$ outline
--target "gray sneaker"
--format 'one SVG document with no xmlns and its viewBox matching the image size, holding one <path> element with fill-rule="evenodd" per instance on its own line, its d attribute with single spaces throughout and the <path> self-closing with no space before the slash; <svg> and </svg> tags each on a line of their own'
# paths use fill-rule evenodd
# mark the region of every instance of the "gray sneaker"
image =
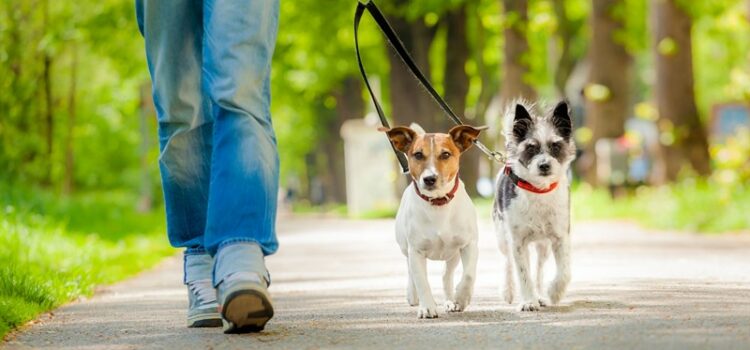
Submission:
<svg viewBox="0 0 750 350">
<path fill-rule="evenodd" d="M 194 328 L 201 327 L 220 327 L 222 324 L 221 317 L 218 310 L 218 304 L 216 298 L 216 291 L 213 287 L 210 279 L 194 280 L 188 284 L 189 307 L 187 317 L 188 327 Z"/>
<path fill-rule="evenodd" d="M 238 333 L 259 332 L 263 330 L 266 323 L 273 317 L 274 312 L 265 279 L 254 273 L 246 272 L 238 272 L 228 275 L 218 286 L 218 294 L 221 305 L 220 311 L 223 322 L 224 333 Z"/>
</svg>

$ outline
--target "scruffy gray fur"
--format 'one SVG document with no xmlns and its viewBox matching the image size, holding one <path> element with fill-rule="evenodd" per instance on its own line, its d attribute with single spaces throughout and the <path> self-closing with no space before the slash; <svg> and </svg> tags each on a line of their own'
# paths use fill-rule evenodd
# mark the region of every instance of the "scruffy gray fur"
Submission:
<svg viewBox="0 0 750 350">
<path fill-rule="evenodd" d="M 547 304 L 547 299 L 555 305 L 563 296 L 571 277 L 570 266 L 570 207 L 568 169 L 575 156 L 575 146 L 572 136 L 572 124 L 568 104 L 563 101 L 550 108 L 519 100 L 509 106 L 504 119 L 504 136 L 506 140 L 507 164 L 515 175 L 539 189 L 548 189 L 556 182 L 558 187 L 546 193 L 535 193 L 519 187 L 501 169 L 496 182 L 496 195 L 493 212 L 493 218 L 497 232 L 499 247 L 505 258 L 505 282 L 501 292 L 505 301 L 512 304 L 516 299 L 519 311 L 535 311 Z M 544 277 L 543 269 L 551 247 L 556 263 L 556 276 L 549 286 L 549 295 L 545 294 L 543 286 Z M 537 252 L 536 282 L 531 278 L 529 249 L 532 244 Z"/>
</svg>

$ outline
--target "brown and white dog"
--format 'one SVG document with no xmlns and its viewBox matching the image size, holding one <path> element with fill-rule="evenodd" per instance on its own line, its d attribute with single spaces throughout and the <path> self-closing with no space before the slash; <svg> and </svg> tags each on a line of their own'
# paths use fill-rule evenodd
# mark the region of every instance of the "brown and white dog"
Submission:
<svg viewBox="0 0 750 350">
<path fill-rule="evenodd" d="M 407 300 L 411 306 L 419 305 L 418 318 L 438 318 L 436 304 L 429 284 L 426 268 L 426 259 L 447 261 L 443 279 L 443 287 L 446 299 L 445 306 L 447 312 L 461 312 L 470 304 L 476 277 L 477 254 L 477 218 L 474 206 L 458 176 L 460 155 L 471 147 L 481 131 L 486 128 L 461 125 L 453 128 L 447 133 L 427 133 L 407 127 L 382 128 L 378 130 L 386 132 L 394 148 L 407 155 L 412 182 L 404 192 L 396 218 L 396 239 L 403 253 L 407 258 L 409 275 L 407 291 Z M 463 265 L 463 276 L 454 293 L 453 273 L 460 259 Z"/>
</svg>

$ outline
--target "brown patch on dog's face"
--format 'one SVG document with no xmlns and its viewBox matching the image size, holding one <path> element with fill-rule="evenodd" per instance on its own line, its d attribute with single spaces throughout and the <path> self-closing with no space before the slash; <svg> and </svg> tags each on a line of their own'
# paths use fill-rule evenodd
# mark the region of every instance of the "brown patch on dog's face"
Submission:
<svg viewBox="0 0 750 350">
<path fill-rule="evenodd" d="M 454 179 L 458 175 L 460 155 L 470 147 L 485 127 L 476 128 L 469 126 L 458 126 L 451 129 L 449 133 L 431 133 L 419 135 L 411 129 L 406 127 L 396 127 L 392 129 L 380 128 L 379 130 L 387 133 L 394 148 L 406 154 L 409 162 L 410 174 L 423 193 L 429 195 L 431 191 L 452 187 Z"/>
<path fill-rule="evenodd" d="M 410 167 L 410 174 L 420 188 L 425 192 L 443 188 L 448 182 L 452 182 L 457 175 L 459 167 L 459 161 L 461 152 L 459 148 L 453 140 L 448 134 L 436 133 L 419 135 L 415 141 L 411 146 L 407 153 Z"/>
</svg>

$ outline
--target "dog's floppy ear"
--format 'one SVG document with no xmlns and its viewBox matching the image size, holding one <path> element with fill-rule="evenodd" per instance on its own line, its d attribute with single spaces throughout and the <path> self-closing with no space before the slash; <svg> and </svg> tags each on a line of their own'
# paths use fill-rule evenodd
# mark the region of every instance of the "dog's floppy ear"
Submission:
<svg viewBox="0 0 750 350">
<path fill-rule="evenodd" d="M 487 126 L 475 127 L 467 125 L 460 125 L 452 128 L 449 133 L 453 141 L 462 153 L 471 147 L 473 143 L 478 137 L 481 131 L 487 129 Z"/>
<path fill-rule="evenodd" d="M 565 100 L 558 102 L 553 111 L 551 120 L 553 125 L 557 131 L 560 136 L 567 140 L 570 138 L 572 131 L 572 122 L 570 114 L 569 106 Z"/>
<path fill-rule="evenodd" d="M 533 125 L 533 121 L 529 113 L 526 109 L 522 104 L 516 104 L 514 116 L 513 127 L 513 134 L 517 143 L 523 141 Z"/>
<path fill-rule="evenodd" d="M 406 153 L 411 145 L 414 141 L 416 139 L 417 135 L 415 131 L 407 127 L 401 126 L 392 128 L 380 127 L 377 129 L 382 132 L 386 132 L 389 139 L 395 149 L 401 152 Z"/>
</svg>

